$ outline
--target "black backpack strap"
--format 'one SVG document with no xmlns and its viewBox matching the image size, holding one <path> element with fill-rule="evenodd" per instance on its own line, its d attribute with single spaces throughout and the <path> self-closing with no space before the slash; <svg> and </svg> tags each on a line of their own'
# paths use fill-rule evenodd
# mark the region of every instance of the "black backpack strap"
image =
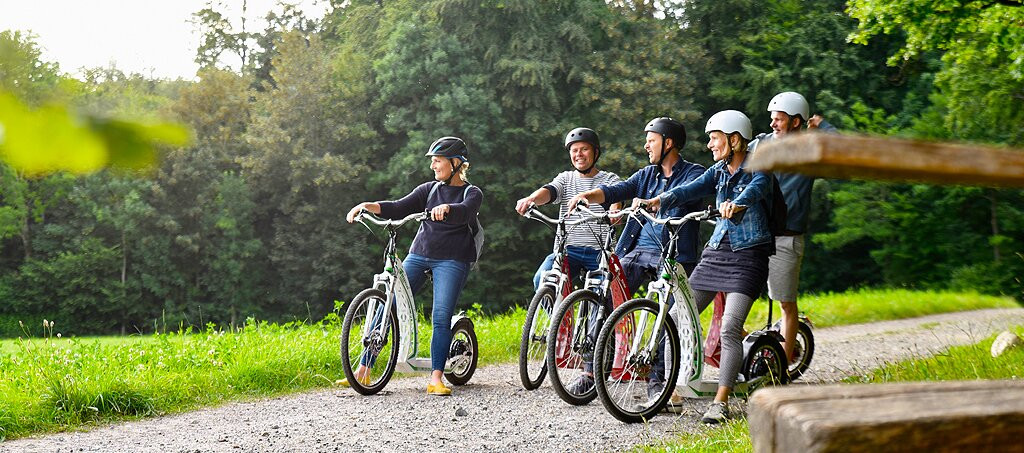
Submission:
<svg viewBox="0 0 1024 453">
<path fill-rule="evenodd" d="M 429 203 L 429 199 L 435 194 L 438 188 L 441 183 L 439 181 L 435 181 L 430 190 L 428 194 L 427 198 L 425 202 L 425 207 L 427 202 L 428 203 Z"/>
</svg>

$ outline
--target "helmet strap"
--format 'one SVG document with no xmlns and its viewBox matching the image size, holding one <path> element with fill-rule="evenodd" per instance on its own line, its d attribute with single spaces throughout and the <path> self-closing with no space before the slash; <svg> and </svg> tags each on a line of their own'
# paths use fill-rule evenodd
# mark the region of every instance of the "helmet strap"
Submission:
<svg viewBox="0 0 1024 453">
<path fill-rule="evenodd" d="M 582 175 L 586 175 L 587 174 L 596 166 L 596 162 L 593 162 L 588 168 L 581 170 L 577 168 L 576 167 L 576 171 Z"/>
<path fill-rule="evenodd" d="M 726 134 L 726 144 L 729 150 L 729 154 L 727 156 L 725 160 L 726 165 L 731 165 L 733 159 L 735 155 L 735 147 L 732 145 L 731 140 L 732 134 Z"/>
<path fill-rule="evenodd" d="M 658 162 L 658 166 L 661 167 L 664 161 L 666 156 L 665 147 L 665 142 L 667 139 L 667 135 L 666 137 L 663 133 L 662 135 L 662 139 L 663 138 L 661 146 L 661 152 L 660 157 Z"/>
<path fill-rule="evenodd" d="M 454 177 L 456 173 L 456 168 L 453 162 L 456 159 L 452 158 L 449 158 L 449 163 L 451 167 L 452 170 L 450 176 L 445 180 L 444 184 L 449 185 L 450 185 L 452 180 Z M 460 163 L 460 168 L 461 166 L 461 161 Z"/>
</svg>

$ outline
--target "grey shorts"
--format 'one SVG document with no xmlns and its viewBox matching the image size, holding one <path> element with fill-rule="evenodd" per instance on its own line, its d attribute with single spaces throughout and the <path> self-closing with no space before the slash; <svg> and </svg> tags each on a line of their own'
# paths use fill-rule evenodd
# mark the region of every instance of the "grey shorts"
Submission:
<svg viewBox="0 0 1024 453">
<path fill-rule="evenodd" d="M 768 285 L 769 297 L 775 301 L 788 302 L 796 302 L 798 293 L 798 287 L 801 265 L 804 253 L 804 235 L 776 237 L 776 253 L 769 258 L 769 268 Z"/>
</svg>

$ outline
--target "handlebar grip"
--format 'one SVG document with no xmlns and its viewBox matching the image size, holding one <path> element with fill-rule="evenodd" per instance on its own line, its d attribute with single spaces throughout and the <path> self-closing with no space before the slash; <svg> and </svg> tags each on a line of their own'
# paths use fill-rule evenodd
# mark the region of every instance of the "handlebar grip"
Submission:
<svg viewBox="0 0 1024 453">
<path fill-rule="evenodd" d="M 714 219 L 721 218 L 721 213 L 718 209 L 711 205 L 709 205 L 706 210 L 705 220 L 710 220 Z"/>
</svg>

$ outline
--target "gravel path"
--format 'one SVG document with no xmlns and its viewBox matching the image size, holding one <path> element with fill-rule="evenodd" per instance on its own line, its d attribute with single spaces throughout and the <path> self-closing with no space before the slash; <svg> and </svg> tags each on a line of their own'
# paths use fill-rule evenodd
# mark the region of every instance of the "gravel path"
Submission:
<svg viewBox="0 0 1024 453">
<path fill-rule="evenodd" d="M 440 398 L 425 396 L 425 376 L 394 380 L 380 396 L 363 397 L 348 389 L 332 388 L 278 398 L 231 404 L 204 410 L 99 428 L 88 432 L 66 433 L 0 443 L 0 452 L 94 452 L 117 451 L 172 452 L 262 452 L 383 450 L 388 451 L 505 451 L 526 450 L 549 451 L 611 450 L 646 443 L 697 428 L 706 400 L 688 400 L 682 414 L 662 414 L 648 424 L 626 425 L 607 415 L 597 400 L 584 408 L 564 404 L 547 385 L 534 392 L 521 389 L 515 363 L 480 368 L 469 385 L 455 389 L 454 397 Z M 993 309 L 815 330 L 817 350 L 811 367 L 801 381 L 812 383 L 831 382 L 856 371 L 875 368 L 884 362 L 931 354 L 953 345 L 976 342 L 1009 326 L 1024 324 L 1024 309 Z M 744 404 L 735 398 L 734 411 L 745 410 Z"/>
</svg>

